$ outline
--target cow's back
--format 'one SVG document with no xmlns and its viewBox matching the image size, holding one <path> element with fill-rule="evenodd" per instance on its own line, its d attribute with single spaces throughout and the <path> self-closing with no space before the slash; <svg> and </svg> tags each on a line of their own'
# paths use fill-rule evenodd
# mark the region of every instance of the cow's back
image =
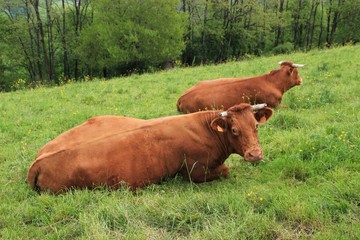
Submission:
<svg viewBox="0 0 360 240">
<path fill-rule="evenodd" d="M 264 76 L 258 76 L 260 77 L 242 78 L 227 78 L 212 80 L 201 81 L 186 91 L 184 93 L 178 100 L 177 105 L 178 110 L 185 113 L 189 113 L 202 110 L 221 109 L 227 109 L 232 106 L 241 103 L 248 103 L 252 104 L 259 103 L 263 103 L 264 99 L 267 95 L 262 93 L 271 91 L 271 86 Z"/>
<path fill-rule="evenodd" d="M 68 149 L 79 144 L 92 140 L 98 137 L 105 137 L 120 132 L 124 130 L 128 130 L 137 127 L 144 120 L 132 118 L 116 116 L 97 116 L 99 117 L 94 117 L 88 120 L 82 124 L 71 129 L 63 133 L 42 147 L 38 153 L 37 152 L 36 158 L 39 158 L 41 155 L 59 151 L 64 149 Z"/>
</svg>

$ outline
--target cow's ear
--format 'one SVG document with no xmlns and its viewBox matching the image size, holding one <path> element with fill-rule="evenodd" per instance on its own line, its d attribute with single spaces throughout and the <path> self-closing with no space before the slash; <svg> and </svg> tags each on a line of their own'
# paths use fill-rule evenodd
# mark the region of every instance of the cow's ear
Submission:
<svg viewBox="0 0 360 240">
<path fill-rule="evenodd" d="M 256 119 L 259 123 L 264 123 L 270 119 L 273 114 L 273 109 L 266 107 L 264 108 L 259 110 L 255 113 L 254 114 L 254 115 Z"/>
<path fill-rule="evenodd" d="M 282 65 L 281 68 L 282 69 L 286 72 L 287 75 L 291 76 L 292 75 L 295 68 L 287 65 Z"/>
<path fill-rule="evenodd" d="M 291 77 L 294 72 L 296 68 L 294 67 L 290 67 L 288 71 L 288 72 Z"/>
<path fill-rule="evenodd" d="M 219 118 L 214 119 L 211 123 L 211 126 L 213 130 L 220 132 L 225 132 L 226 130 L 226 120 L 223 120 L 225 119 L 219 117 Z"/>
</svg>

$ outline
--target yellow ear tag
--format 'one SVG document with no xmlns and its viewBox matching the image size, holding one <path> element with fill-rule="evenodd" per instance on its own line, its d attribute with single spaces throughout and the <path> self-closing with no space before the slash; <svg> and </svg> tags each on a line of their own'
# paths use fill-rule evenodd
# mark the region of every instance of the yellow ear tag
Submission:
<svg viewBox="0 0 360 240">
<path fill-rule="evenodd" d="M 217 125 L 217 131 L 220 132 L 224 132 L 223 129 L 222 127 L 221 129 L 221 127 Z"/>
</svg>

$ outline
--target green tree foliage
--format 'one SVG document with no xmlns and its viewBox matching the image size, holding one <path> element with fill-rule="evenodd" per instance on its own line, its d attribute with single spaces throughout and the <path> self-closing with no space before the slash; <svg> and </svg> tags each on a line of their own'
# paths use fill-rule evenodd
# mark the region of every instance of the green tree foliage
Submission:
<svg viewBox="0 0 360 240">
<path fill-rule="evenodd" d="M 185 65 L 214 63 L 268 54 L 289 53 L 295 50 L 307 50 L 359 42 L 360 33 L 357 29 L 360 23 L 360 0 L 349 1 L 341 0 L 183 0 L 131 0 L 127 1 L 95 0 L 0 0 L 0 88 L 2 92 L 17 89 L 17 83 L 25 81 L 25 85 L 34 86 L 39 83 L 44 84 L 60 84 L 71 79 L 79 80 L 87 76 L 94 77 L 109 77 L 132 73 L 157 70 L 164 63 L 180 60 Z"/>
<path fill-rule="evenodd" d="M 270 31 L 274 24 L 275 18 L 271 8 L 273 8 L 272 1 L 268 4 L 261 4 L 257 1 L 251 0 L 245 0 L 241 1 L 233 0 L 228 1 L 222 0 L 215 0 L 211 1 L 205 0 L 200 1 L 188 0 L 182 0 L 183 7 L 182 10 L 188 13 L 189 21 L 188 33 L 186 37 L 187 43 L 187 47 L 183 55 L 183 61 L 189 64 L 209 62 L 217 62 L 241 57 L 247 54 L 259 55 L 267 49 L 271 39 Z"/>
<path fill-rule="evenodd" d="M 20 21 L 15 24 L 10 21 L 5 15 L 0 15 L 0 78 L 0 91 L 9 91 L 14 90 L 14 84 L 20 79 L 25 79 L 29 76 L 27 70 L 22 63 L 24 62 L 24 55 L 19 45 L 15 44 L 20 40 L 20 37 L 15 37 L 19 34 L 18 31 L 21 27 L 24 24 Z"/>
<path fill-rule="evenodd" d="M 341 7 L 341 15 L 339 18 L 339 28 L 337 32 L 338 32 L 336 39 L 339 43 L 345 44 L 345 43 L 353 41 L 354 42 L 359 42 L 360 40 L 360 33 L 359 29 L 360 23 L 360 19 L 359 15 L 360 9 L 360 0 L 354 0 L 352 1 L 345 1 Z"/>
<path fill-rule="evenodd" d="M 105 77 L 112 75 L 121 74 L 125 71 L 143 71 L 155 67 L 164 62 L 174 60 L 180 55 L 184 45 L 182 38 L 184 30 L 185 22 L 184 14 L 180 13 L 176 8 L 178 1 L 174 0 L 169 1 L 159 0 L 133 1 L 117 1 L 105 0 L 94 3 L 94 24 L 85 29 L 81 36 L 81 42 L 78 52 L 80 57 L 90 75 L 101 70 Z"/>
<path fill-rule="evenodd" d="M 360 17 L 355 13 L 360 11 L 359 0 L 352 1 L 336 0 L 279 0 L 275 1 L 263 0 L 259 1 L 253 0 L 182 0 L 182 10 L 188 14 L 189 24 L 185 39 L 187 43 L 183 56 L 183 62 L 188 64 L 225 61 L 231 59 L 242 59 L 249 55 L 261 55 L 265 53 L 286 53 L 296 50 L 309 50 L 315 47 L 320 47 L 359 41 L 359 32 L 355 27 L 359 25 Z"/>
</svg>

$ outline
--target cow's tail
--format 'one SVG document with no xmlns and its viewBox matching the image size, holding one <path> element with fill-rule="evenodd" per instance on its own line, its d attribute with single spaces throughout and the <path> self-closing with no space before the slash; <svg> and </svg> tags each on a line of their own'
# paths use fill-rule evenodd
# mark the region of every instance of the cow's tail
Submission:
<svg viewBox="0 0 360 240">
<path fill-rule="evenodd" d="M 28 177 L 27 179 L 28 183 L 31 187 L 31 188 L 39 193 L 40 193 L 41 189 L 39 185 L 38 184 L 38 178 L 40 173 L 40 169 L 39 164 L 38 165 L 36 160 L 31 166 L 28 172 Z"/>
</svg>

